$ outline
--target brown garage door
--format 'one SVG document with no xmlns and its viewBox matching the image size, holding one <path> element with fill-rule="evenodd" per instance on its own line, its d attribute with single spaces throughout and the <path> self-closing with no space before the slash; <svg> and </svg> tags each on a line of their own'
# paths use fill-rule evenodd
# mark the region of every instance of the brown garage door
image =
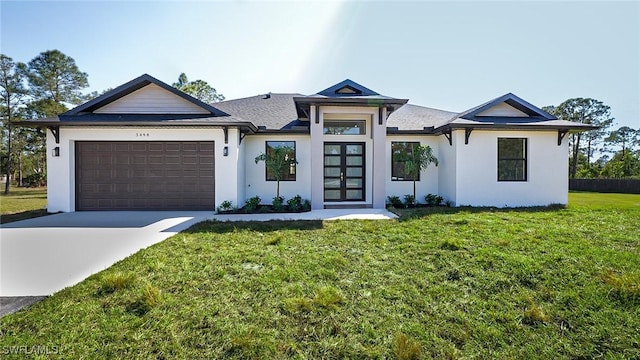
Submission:
<svg viewBox="0 0 640 360">
<path fill-rule="evenodd" d="M 214 142 L 76 142 L 76 210 L 214 210 Z"/>
</svg>

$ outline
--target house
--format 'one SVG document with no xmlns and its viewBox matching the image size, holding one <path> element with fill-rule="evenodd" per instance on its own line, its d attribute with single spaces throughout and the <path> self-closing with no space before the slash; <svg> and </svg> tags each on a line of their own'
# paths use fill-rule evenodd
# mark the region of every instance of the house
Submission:
<svg viewBox="0 0 640 360">
<path fill-rule="evenodd" d="M 422 200 L 426 194 L 438 194 L 455 206 L 529 206 L 567 203 L 568 181 L 568 132 L 590 130 L 590 126 L 558 119 L 511 93 L 499 97 L 462 113 L 445 111 L 409 104 L 408 100 L 384 96 L 353 81 L 346 80 L 313 95 L 273 93 L 211 104 L 206 104 L 150 76 L 145 74 L 57 117 L 26 121 L 22 125 L 47 127 L 48 210 L 68 212 L 84 210 L 213 210 L 226 199 L 240 206 L 249 198 L 257 195 L 268 202 L 275 195 L 276 183 L 263 164 L 253 161 L 257 155 L 277 146 L 289 146 L 294 152 L 299 164 L 290 167 L 282 183 L 281 195 L 287 199 L 298 194 L 311 201 L 313 209 L 336 207 L 384 207 L 387 196 L 412 194 L 413 184 L 404 174 L 404 168 L 397 155 L 410 150 L 414 144 L 430 145 L 440 164 L 422 171 L 417 184 L 417 199 Z"/>
</svg>

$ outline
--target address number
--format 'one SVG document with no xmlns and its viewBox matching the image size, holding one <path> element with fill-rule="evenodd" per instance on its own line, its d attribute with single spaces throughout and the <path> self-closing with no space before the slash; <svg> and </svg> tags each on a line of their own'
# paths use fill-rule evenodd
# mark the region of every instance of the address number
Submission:
<svg viewBox="0 0 640 360">
<path fill-rule="evenodd" d="M 148 137 L 150 136 L 149 133 L 136 133 L 135 136 L 138 137 Z"/>
</svg>

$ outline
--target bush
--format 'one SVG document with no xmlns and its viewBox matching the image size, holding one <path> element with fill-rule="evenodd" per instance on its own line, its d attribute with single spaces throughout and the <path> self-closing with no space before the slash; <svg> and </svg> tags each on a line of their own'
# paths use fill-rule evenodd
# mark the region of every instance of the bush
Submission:
<svg viewBox="0 0 640 360">
<path fill-rule="evenodd" d="M 305 199 L 302 204 L 302 211 L 310 211 L 311 209 L 311 204 L 310 200 L 306 199 Z"/>
<path fill-rule="evenodd" d="M 398 196 L 387 196 L 387 202 L 392 206 L 396 208 L 401 208 L 403 207 L 403 203 L 402 202 Z"/>
<path fill-rule="evenodd" d="M 298 212 L 301 210 L 302 206 L 302 199 L 300 195 L 297 195 L 287 201 L 287 206 L 290 212 Z"/>
<path fill-rule="evenodd" d="M 231 201 L 225 200 L 217 207 L 217 211 L 220 212 L 229 212 L 235 210 Z"/>
<path fill-rule="evenodd" d="M 22 186 L 26 187 L 41 187 L 46 186 L 46 174 L 42 173 L 34 173 L 23 178 Z"/>
<path fill-rule="evenodd" d="M 404 203 L 406 207 L 415 207 L 416 204 L 416 200 L 414 196 L 410 194 L 406 194 L 405 196 L 404 194 Z"/>
<path fill-rule="evenodd" d="M 428 206 L 440 206 L 443 202 L 444 201 L 443 197 L 438 195 L 433 194 L 429 194 L 425 196 L 425 201 Z"/>
<path fill-rule="evenodd" d="M 253 212 L 257 209 L 260 204 L 261 199 L 259 196 L 255 196 L 246 200 L 244 208 L 245 212 L 249 213 Z"/>
<path fill-rule="evenodd" d="M 274 211 L 279 212 L 284 211 L 285 208 L 284 203 L 284 197 L 280 196 L 280 197 L 277 196 L 273 198 L 272 202 L 272 206 Z"/>
</svg>

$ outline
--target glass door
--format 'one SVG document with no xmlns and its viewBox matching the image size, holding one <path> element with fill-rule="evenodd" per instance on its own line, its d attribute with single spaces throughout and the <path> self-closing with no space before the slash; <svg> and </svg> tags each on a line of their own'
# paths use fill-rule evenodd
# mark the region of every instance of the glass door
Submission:
<svg viewBox="0 0 640 360">
<path fill-rule="evenodd" d="M 365 143 L 332 143 L 326 142 L 324 145 L 324 201 L 365 201 Z"/>
</svg>

